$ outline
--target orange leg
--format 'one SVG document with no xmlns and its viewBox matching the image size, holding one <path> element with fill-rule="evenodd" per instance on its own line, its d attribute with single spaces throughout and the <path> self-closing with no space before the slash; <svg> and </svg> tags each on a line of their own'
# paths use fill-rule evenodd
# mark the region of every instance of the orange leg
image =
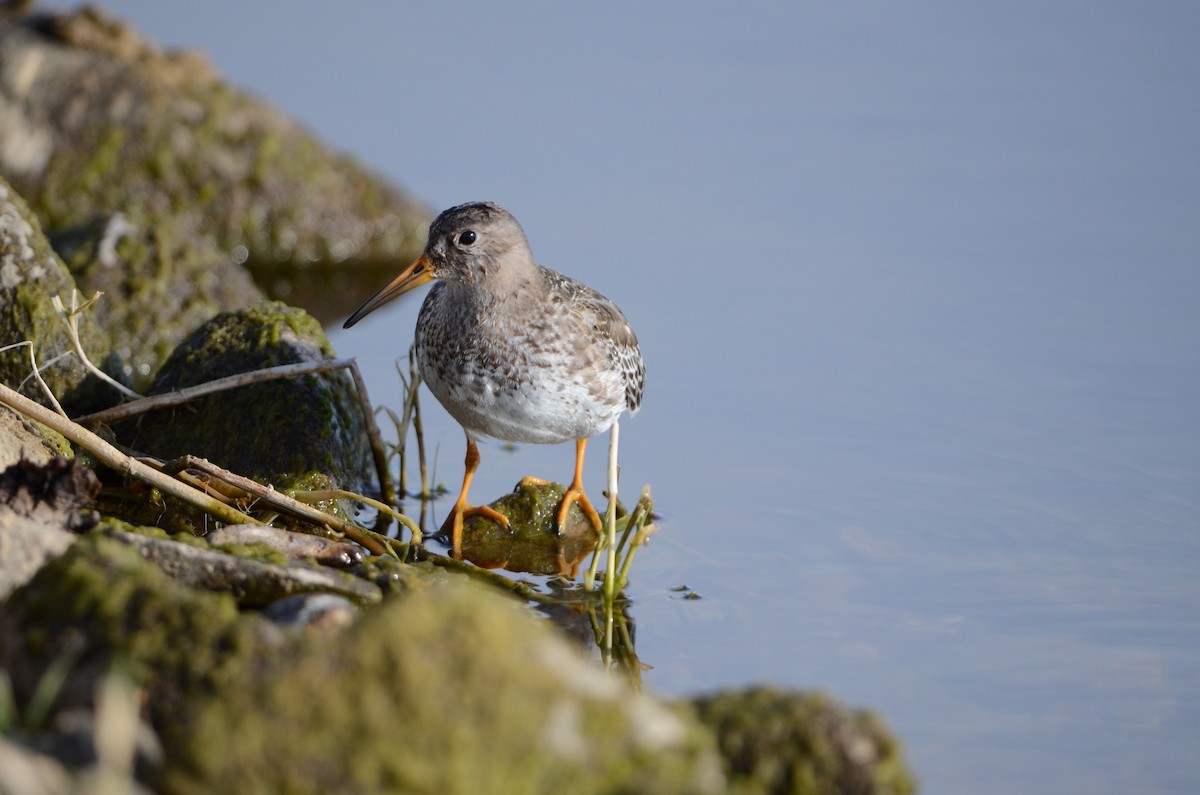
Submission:
<svg viewBox="0 0 1200 795">
<path fill-rule="evenodd" d="M 442 530 L 451 529 L 452 557 L 461 560 L 461 550 L 463 526 L 464 519 L 470 516 L 481 515 L 492 519 L 508 530 L 509 522 L 507 517 L 486 505 L 468 507 L 467 502 L 468 491 L 480 458 L 476 444 L 473 440 L 468 439 L 465 461 L 465 470 L 462 488 L 459 496 L 450 514 L 443 525 Z"/>
<path fill-rule="evenodd" d="M 576 461 L 573 481 L 564 494 L 556 519 L 556 527 L 560 532 L 565 525 L 569 510 L 573 503 L 578 502 L 583 510 L 598 532 L 602 530 L 602 522 L 597 512 L 583 490 L 582 477 L 587 439 L 576 440 Z M 530 476 L 523 479 L 522 483 L 532 485 L 546 485 L 547 481 Z"/>
</svg>

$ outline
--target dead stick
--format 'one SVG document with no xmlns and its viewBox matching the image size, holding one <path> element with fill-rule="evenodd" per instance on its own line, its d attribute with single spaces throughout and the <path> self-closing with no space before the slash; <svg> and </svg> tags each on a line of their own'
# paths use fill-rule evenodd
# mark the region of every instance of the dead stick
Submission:
<svg viewBox="0 0 1200 795">
<path fill-rule="evenodd" d="M 397 500 L 397 493 L 389 471 L 386 451 L 364 381 L 355 359 L 350 359 L 348 366 L 358 394 L 369 440 L 380 484 L 382 502 L 393 506 Z M 383 532 L 388 524 L 386 514 L 382 514 L 376 525 L 375 532 Z"/>
<path fill-rule="evenodd" d="M 251 479 L 226 470 L 202 458 L 187 455 L 163 465 L 166 471 L 189 469 L 197 470 L 245 491 L 271 507 L 315 524 L 327 526 L 365 547 L 374 554 L 387 554 L 388 548 L 379 540 L 379 536 L 344 520 L 301 502 L 268 486 L 264 486 Z"/>
<path fill-rule="evenodd" d="M 77 424 L 51 411 L 0 383 L 0 402 L 59 433 L 71 441 L 86 449 L 107 466 L 122 474 L 145 482 L 212 515 L 221 521 L 231 524 L 254 522 L 251 517 L 163 473 L 148 465 L 121 452 L 103 439 Z"/>
<path fill-rule="evenodd" d="M 234 375 L 121 404 L 104 410 L 76 418 L 76 422 L 91 424 L 116 420 L 159 409 L 180 405 L 205 395 L 259 382 L 344 368 L 349 366 L 353 359 L 339 359 L 316 362 L 303 362 L 277 366 Z"/>
<path fill-rule="evenodd" d="M 217 379 L 201 384 L 128 402 L 114 407 L 77 418 L 76 422 L 91 424 L 112 421 L 159 409 L 180 405 L 202 396 L 264 381 L 341 369 L 349 369 L 358 394 L 367 433 L 379 479 L 383 501 L 393 505 L 395 501 L 395 489 L 387 467 L 387 456 L 361 374 L 354 358 L 310 362 L 303 362 L 277 366 Z"/>
</svg>

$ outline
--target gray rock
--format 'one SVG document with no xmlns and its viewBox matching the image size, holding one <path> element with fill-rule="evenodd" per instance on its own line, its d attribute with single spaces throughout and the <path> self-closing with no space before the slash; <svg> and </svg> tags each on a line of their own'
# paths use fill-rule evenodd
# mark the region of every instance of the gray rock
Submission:
<svg viewBox="0 0 1200 795">
<path fill-rule="evenodd" d="M 37 752 L 0 736 L 0 793 L 19 793 L 23 795 L 72 795 L 74 789 L 70 773 L 53 758 Z"/>
<path fill-rule="evenodd" d="M 85 297 L 104 293 L 87 311 L 86 322 L 105 329 L 113 348 L 113 361 L 118 362 L 123 376 L 138 392 L 145 389 L 154 374 L 178 344 L 204 322 L 221 311 L 247 308 L 265 297 L 244 268 L 235 263 L 208 238 L 181 227 L 175 215 L 152 219 L 118 213 L 57 233 L 50 239 Z"/>
<path fill-rule="evenodd" d="M 0 602 L 7 598 L 12 591 L 29 581 L 46 562 L 62 554 L 76 539 L 75 534 L 23 516 L 0 506 Z M 7 791 L 0 787 L 0 792 Z"/>
<path fill-rule="evenodd" d="M 354 623 L 358 617 L 358 609 L 353 603 L 342 596 L 327 594 L 305 594 L 288 597 L 271 604 L 263 611 L 263 615 L 280 626 L 290 629 L 301 629 L 328 632 L 346 627 Z"/>
<path fill-rule="evenodd" d="M 211 532 L 205 538 L 213 546 L 238 546 L 261 544 L 269 547 L 290 558 L 297 559 L 310 559 L 323 565 L 345 568 L 363 562 L 364 558 L 362 549 L 356 545 L 313 535 L 264 525 L 240 524 L 225 526 Z"/>
<path fill-rule="evenodd" d="M 300 564 L 283 566 L 240 557 L 189 544 L 122 531 L 112 531 L 111 537 L 136 548 L 142 556 L 179 583 L 193 588 L 230 593 L 242 606 L 261 607 L 293 594 L 320 592 L 339 594 L 358 603 L 378 602 L 383 597 L 378 587 L 349 575 Z"/>
<path fill-rule="evenodd" d="M 55 456 L 71 456 L 71 448 L 66 440 L 54 433 L 21 416 L 6 406 L 0 406 L 0 470 L 5 469 L 18 461 L 23 459 L 38 463 L 45 463 Z"/>
</svg>

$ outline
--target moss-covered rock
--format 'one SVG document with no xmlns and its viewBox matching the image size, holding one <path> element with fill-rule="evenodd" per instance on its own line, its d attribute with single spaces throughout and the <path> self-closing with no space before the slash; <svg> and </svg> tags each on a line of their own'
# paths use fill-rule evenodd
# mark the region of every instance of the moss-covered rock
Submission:
<svg viewBox="0 0 1200 795">
<path fill-rule="evenodd" d="M 135 390 L 143 390 L 179 342 L 219 312 L 247 308 L 264 298 L 246 270 L 215 246 L 211 239 L 180 230 L 171 216 L 154 220 L 118 214 L 55 234 L 52 241 L 85 297 L 101 291 L 104 295 L 88 310 L 88 323 L 107 329 L 114 354 Z"/>
<path fill-rule="evenodd" d="M 116 391 L 88 372 L 73 353 L 73 346 L 67 328 L 51 302 L 57 295 L 68 306 L 75 284 L 69 273 L 44 236 L 38 222 L 20 195 L 0 176 L 0 348 L 26 340 L 33 342 L 34 352 L 47 385 L 69 411 L 97 408 L 117 401 Z M 19 347 L 0 352 L 0 381 L 14 389 L 25 383 L 24 394 L 45 404 L 50 402 L 30 376 L 31 366 L 28 347 Z M 107 338 L 94 323 L 82 322 L 80 336 L 83 348 L 95 364 L 104 365 L 110 347 Z M 65 353 L 61 360 L 51 363 Z"/>
<path fill-rule="evenodd" d="M 112 429 L 122 443 L 165 460 L 191 454 L 280 490 L 342 488 L 360 492 L 372 476 L 363 414 L 350 376 L 342 370 L 262 382 L 209 395 L 175 408 L 156 411 L 114 425 Z M 262 302 L 247 310 L 221 314 L 203 325 L 173 352 L 150 387 L 151 395 L 273 366 L 333 358 L 333 352 L 319 324 L 304 311 L 276 302 Z M 134 516 L 135 520 L 151 524 L 154 517 Z"/>
<path fill-rule="evenodd" d="M 915 779 L 905 763 L 898 742 L 877 717 L 869 712 L 850 710 L 821 694 L 789 692 L 766 687 L 758 687 L 740 691 L 730 691 L 695 699 L 694 704 L 701 721 L 715 731 L 730 782 L 737 793 L 772 795 L 906 795 L 915 791 Z"/>
<path fill-rule="evenodd" d="M 239 681 L 231 681 L 202 708 L 187 739 L 166 749 L 168 762 L 157 783 L 164 793 L 195 793 L 221 791 L 313 793 L 405 792 L 410 793 L 692 793 L 724 791 L 709 738 L 696 725 L 592 666 L 547 627 L 534 620 L 518 606 L 464 583 L 451 581 L 386 604 L 332 642 L 321 636 L 274 665 L 245 671 Z"/>
<path fill-rule="evenodd" d="M 11 595 L 0 612 L 0 667 L 9 671 L 19 708 L 24 710 L 47 670 L 57 664 L 68 674 L 55 700 L 55 711 L 91 706 L 97 682 L 117 663 L 125 667 L 136 682 L 147 690 L 146 708 L 154 725 L 166 738 L 181 730 L 181 708 L 202 693 L 211 693 L 230 680 L 234 673 L 266 645 L 256 627 L 262 620 L 240 614 L 233 596 L 195 591 L 175 583 L 131 547 L 94 533 L 79 540 L 62 556 L 43 567 L 30 581 Z"/>
<path fill-rule="evenodd" d="M 306 268 L 319 264 L 405 260 L 417 255 L 430 216 L 424 207 L 351 159 L 335 154 L 298 124 L 263 101 L 230 87 L 201 54 L 165 52 L 127 25 L 89 7 L 67 13 L 26 11 L 17 5 L 0 14 L 0 107 L 4 112 L 0 133 L 0 172 L 7 174 L 51 231 L 77 227 L 117 212 L 159 220 L 173 216 L 176 231 L 189 239 L 212 238 L 216 247 L 240 263 L 288 263 Z"/>
</svg>

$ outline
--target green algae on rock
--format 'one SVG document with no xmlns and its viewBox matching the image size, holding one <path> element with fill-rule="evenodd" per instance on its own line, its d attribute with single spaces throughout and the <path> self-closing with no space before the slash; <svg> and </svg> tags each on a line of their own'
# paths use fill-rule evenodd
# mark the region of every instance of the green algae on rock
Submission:
<svg viewBox="0 0 1200 795">
<path fill-rule="evenodd" d="M 114 424 L 113 430 L 120 442 L 164 460 L 191 454 L 280 490 L 338 488 L 361 492 L 371 478 L 371 460 L 362 412 L 349 374 L 337 371 L 273 380 L 204 396 L 177 408 L 160 410 Z M 244 311 L 224 313 L 207 322 L 178 346 L 159 372 L 148 392 L 156 394 L 273 366 L 332 358 L 333 351 L 319 324 L 304 311 L 278 302 L 262 302 Z M 156 524 L 147 516 L 138 516 L 132 520 Z M 325 507 L 341 512 L 337 502 Z"/>
<path fill-rule="evenodd" d="M 186 739 L 167 748 L 167 762 L 156 783 L 162 792 L 179 794 L 221 791 L 314 793 L 406 792 L 450 794 L 488 792 L 553 793 L 700 793 L 725 791 L 710 737 L 696 724 L 593 666 L 564 640 L 512 603 L 471 584 L 453 580 L 388 602 L 339 635 L 336 645 L 318 637 L 272 665 L 249 668 L 207 699 Z"/>
<path fill-rule="evenodd" d="M 908 795 L 916 790 L 915 779 L 903 759 L 898 740 L 869 712 L 851 710 L 818 693 L 795 693 L 763 686 L 697 698 L 693 702 L 701 721 L 716 733 L 727 773 L 735 792 L 753 794 L 830 795 L 849 793 L 888 795 Z"/>
<path fill-rule="evenodd" d="M 523 481 L 511 492 L 494 501 L 489 505 L 510 519 L 508 530 L 488 517 L 479 515 L 469 517 L 464 521 L 463 556 L 474 564 L 485 567 L 502 567 L 509 571 L 548 575 L 570 574 L 595 546 L 596 531 L 577 502 L 569 509 L 565 528 L 556 527 L 556 516 L 566 488 L 561 484 L 532 485 Z"/>
</svg>

